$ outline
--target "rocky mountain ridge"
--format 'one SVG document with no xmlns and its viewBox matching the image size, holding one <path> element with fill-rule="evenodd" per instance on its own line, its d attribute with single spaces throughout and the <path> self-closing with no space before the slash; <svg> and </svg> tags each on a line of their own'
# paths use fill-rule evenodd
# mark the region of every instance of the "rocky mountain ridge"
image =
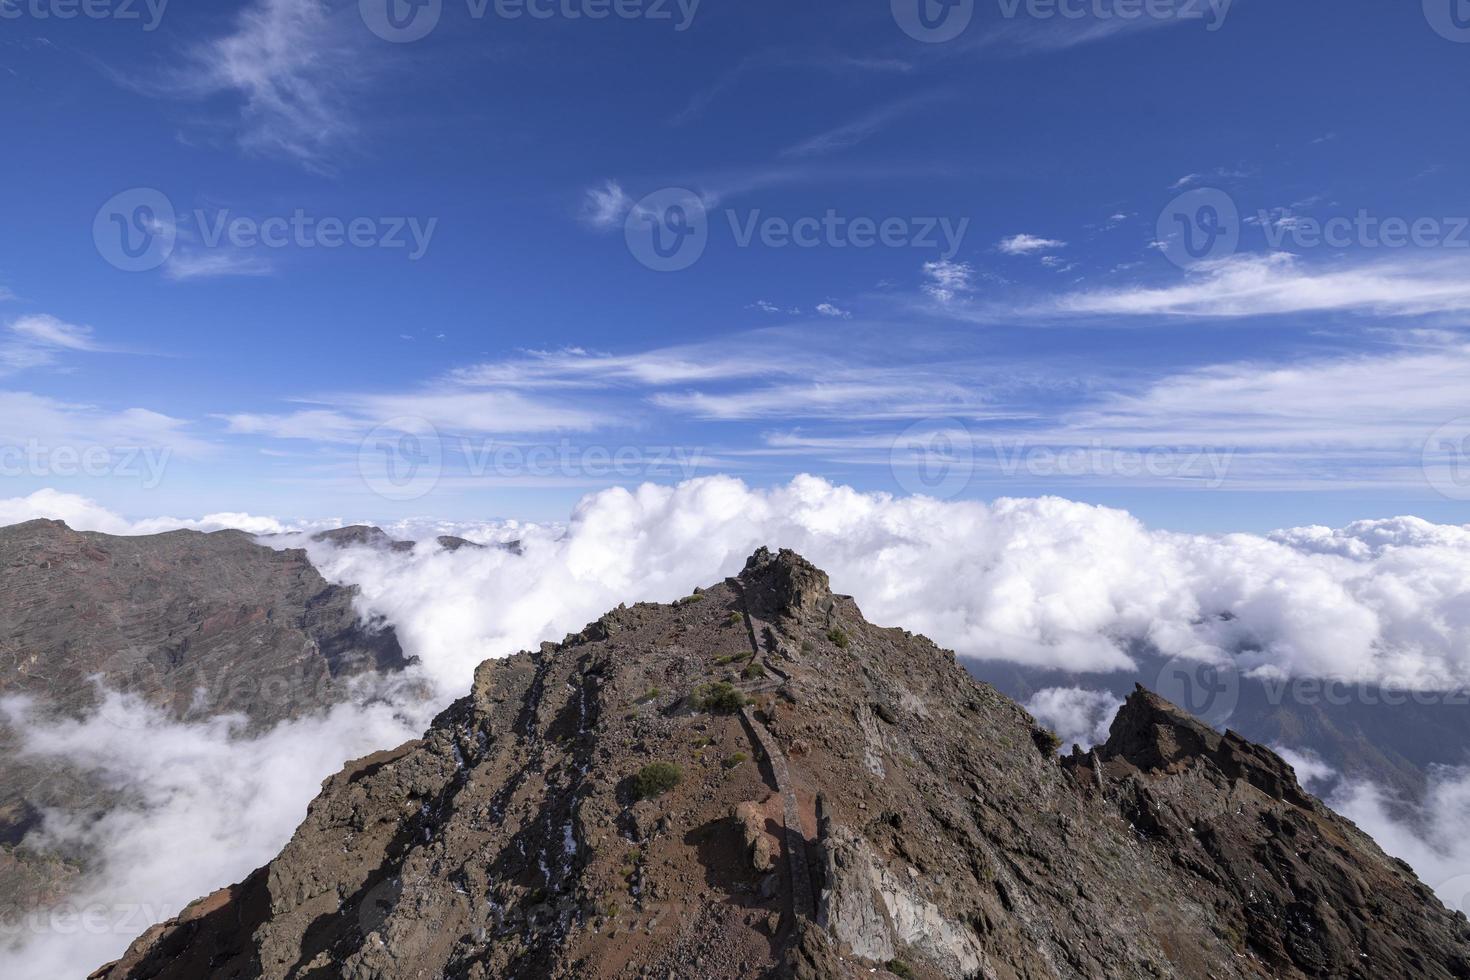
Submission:
<svg viewBox="0 0 1470 980">
<path fill-rule="evenodd" d="M 1470 976 L 1470 926 L 1361 832 L 1301 790 L 1289 766 L 1267 749 L 1210 729 L 1142 689 L 1129 698 L 1104 745 L 1060 759 L 1050 732 L 923 637 L 866 623 L 852 599 L 832 593 L 825 575 L 793 553 L 759 551 L 740 575 L 672 604 L 622 606 L 562 642 L 480 666 L 471 693 L 443 712 L 421 739 L 355 762 L 327 781 L 289 845 L 270 864 L 149 931 L 95 979 L 229 978 L 796 977 L 1279 977 L 1446 978 Z"/>
<path fill-rule="evenodd" d="M 0 696 L 25 696 L 48 716 L 77 719 L 101 713 L 103 720 L 124 728 L 141 723 L 135 709 L 103 699 L 104 690 L 124 694 L 179 721 L 233 713 L 243 714 L 254 729 L 310 714 L 347 697 L 354 677 L 398 672 L 408 663 L 391 626 L 362 622 L 354 608 L 355 590 L 327 583 L 300 549 L 273 550 L 240 531 L 205 533 L 185 530 L 136 537 L 74 531 L 61 521 L 37 520 L 0 528 Z M 47 809 L 89 819 L 110 808 L 112 789 L 94 779 L 84 766 L 16 755 L 17 735 L 0 720 L 0 917 L 14 917 L 58 899 L 89 858 L 85 854 L 41 853 L 23 843 Z"/>
</svg>

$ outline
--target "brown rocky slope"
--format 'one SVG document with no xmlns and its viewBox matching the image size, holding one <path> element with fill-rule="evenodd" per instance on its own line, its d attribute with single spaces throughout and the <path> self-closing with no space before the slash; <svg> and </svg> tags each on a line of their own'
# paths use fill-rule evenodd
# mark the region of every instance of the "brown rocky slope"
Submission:
<svg viewBox="0 0 1470 980">
<path fill-rule="evenodd" d="M 75 531 L 60 521 L 36 520 L 0 528 L 0 695 L 29 696 L 44 713 L 80 719 L 103 708 L 102 719 L 124 728 L 138 724 L 141 714 L 102 703 L 101 690 L 125 692 L 181 721 L 239 712 L 257 729 L 314 712 L 347 696 L 350 677 L 399 670 L 407 664 L 393 629 L 360 621 L 353 604 L 355 591 L 326 583 L 301 550 L 264 547 L 242 531 L 177 531 L 154 535 L 120 536 Z M 16 755 L 16 734 L 0 721 L 0 919 L 6 920 L 59 899 L 91 856 L 81 853 L 40 853 L 22 842 L 48 809 L 88 817 L 111 807 L 113 791 L 84 768 Z"/>
<path fill-rule="evenodd" d="M 761 977 L 1462 977 L 1470 975 L 1470 929 L 1404 867 L 1300 789 L 1289 766 L 1264 748 L 1210 730 L 1141 689 L 1126 703 L 1105 746 L 1058 760 L 1050 733 L 923 637 L 867 624 L 850 598 L 830 594 L 826 576 L 794 554 L 760 551 L 739 576 L 673 604 L 623 606 L 561 643 L 480 666 L 471 694 L 444 711 L 422 739 L 359 761 L 328 781 L 292 840 L 272 863 L 151 930 L 96 978 L 322 978 Z"/>
</svg>

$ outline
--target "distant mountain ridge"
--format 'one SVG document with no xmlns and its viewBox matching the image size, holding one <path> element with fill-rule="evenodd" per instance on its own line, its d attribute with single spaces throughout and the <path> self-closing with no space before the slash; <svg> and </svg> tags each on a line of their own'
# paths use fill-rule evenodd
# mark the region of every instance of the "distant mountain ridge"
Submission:
<svg viewBox="0 0 1470 980">
<path fill-rule="evenodd" d="M 353 677 L 400 672 L 409 663 L 391 626 L 362 622 L 353 606 L 356 589 L 327 583 L 301 550 L 266 548 L 245 532 L 181 530 L 139 537 L 74 531 L 61 521 L 36 520 L 0 528 L 0 695 L 27 695 L 45 713 L 76 719 L 98 711 L 102 689 L 129 694 L 175 720 L 194 720 L 232 713 L 243 714 L 256 730 L 318 711 L 345 698 Z M 109 790 L 91 780 L 83 769 L 15 757 L 15 733 L 0 722 L 0 915 L 13 915 L 61 896 L 86 855 L 44 855 L 19 846 L 47 808 L 78 815 L 107 809 Z M 107 717 L 124 727 L 136 723 L 130 713 Z"/>
</svg>

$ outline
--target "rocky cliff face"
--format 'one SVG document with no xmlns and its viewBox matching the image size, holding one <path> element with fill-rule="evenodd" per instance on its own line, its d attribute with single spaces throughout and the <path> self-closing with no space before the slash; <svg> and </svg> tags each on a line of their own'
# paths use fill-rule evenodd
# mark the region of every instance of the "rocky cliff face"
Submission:
<svg viewBox="0 0 1470 980">
<path fill-rule="evenodd" d="M 851 599 L 830 593 L 825 575 L 793 554 L 760 551 L 739 576 L 668 606 L 621 607 L 561 643 L 480 666 L 471 693 L 442 714 L 422 739 L 356 762 L 328 781 L 292 840 L 272 863 L 151 930 L 96 978 L 268 978 L 753 977 L 1462 977 L 1470 975 L 1470 926 L 1356 829 L 1301 791 L 1288 765 L 1263 748 L 1209 730 L 1148 693 L 1135 693 L 1099 750 L 1058 760 L 1049 732 L 923 637 L 867 624 Z"/>
<path fill-rule="evenodd" d="M 360 622 L 353 608 L 353 591 L 328 584 L 299 550 L 273 550 L 234 530 L 208 534 L 190 531 L 131 537 L 76 532 L 59 521 L 37 520 L 0 529 L 0 695 L 28 695 L 45 711 L 78 718 L 99 710 L 101 688 L 127 693 L 179 720 L 229 713 L 243 713 L 257 729 L 315 711 L 346 696 L 346 681 L 359 674 L 402 669 L 406 662 L 393 630 Z M 107 808 L 109 790 L 90 781 L 86 772 L 14 757 L 15 734 L 0 723 L 0 917 L 57 898 L 85 855 L 43 855 L 17 847 L 47 807 L 74 814 Z M 124 726 L 137 723 L 133 714 L 104 711 L 104 718 Z"/>
</svg>

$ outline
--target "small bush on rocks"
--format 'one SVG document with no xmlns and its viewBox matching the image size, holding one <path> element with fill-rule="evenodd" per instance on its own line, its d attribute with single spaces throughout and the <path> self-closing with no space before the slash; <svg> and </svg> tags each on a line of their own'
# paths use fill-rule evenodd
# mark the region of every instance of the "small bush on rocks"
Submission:
<svg viewBox="0 0 1470 980">
<path fill-rule="evenodd" d="M 702 686 L 696 690 L 694 702 L 698 709 L 721 714 L 735 714 L 747 703 L 744 695 L 727 682 L 721 681 Z"/>
<path fill-rule="evenodd" d="M 633 789 L 637 798 L 641 800 L 655 798 L 672 789 L 682 781 L 682 769 L 676 764 L 665 762 L 656 762 L 643 767 L 634 778 Z"/>
</svg>

